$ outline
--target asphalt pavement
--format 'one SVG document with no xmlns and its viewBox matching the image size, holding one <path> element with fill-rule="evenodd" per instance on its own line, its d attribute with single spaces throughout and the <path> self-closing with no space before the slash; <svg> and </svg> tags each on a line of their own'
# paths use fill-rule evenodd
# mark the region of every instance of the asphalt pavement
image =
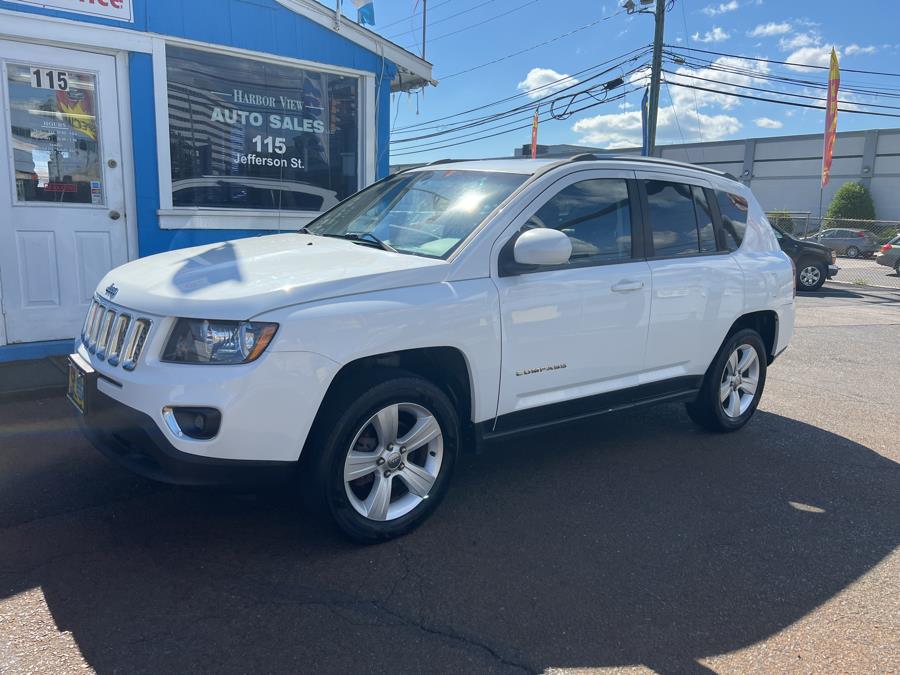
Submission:
<svg viewBox="0 0 900 675">
<path fill-rule="evenodd" d="M 759 413 L 745 429 L 732 435 L 712 435 L 693 426 L 678 404 L 611 415 L 600 420 L 509 442 L 484 455 L 463 457 L 447 500 L 429 522 L 408 537 L 371 548 L 354 546 L 305 512 L 289 490 L 255 494 L 165 487 L 137 478 L 102 458 L 78 436 L 66 402 L 60 398 L 0 403 L 0 672 L 382 672 L 533 672 L 598 669 L 670 672 L 891 672 L 900 664 L 900 364 L 900 293 L 863 291 L 830 285 L 821 293 L 800 298 L 797 333 L 790 350 L 772 365 Z"/>
</svg>

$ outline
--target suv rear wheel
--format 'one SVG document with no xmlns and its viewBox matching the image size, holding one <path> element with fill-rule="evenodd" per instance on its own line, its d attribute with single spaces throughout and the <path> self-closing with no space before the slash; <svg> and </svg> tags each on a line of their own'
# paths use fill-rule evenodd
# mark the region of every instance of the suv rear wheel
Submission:
<svg viewBox="0 0 900 675">
<path fill-rule="evenodd" d="M 764 389 L 766 374 L 766 350 L 760 335 L 752 329 L 745 329 L 737 332 L 725 341 L 705 376 L 701 390 L 696 400 L 687 404 L 688 414 L 694 422 L 710 430 L 724 432 L 736 431 L 745 425 L 754 414 Z"/>
<path fill-rule="evenodd" d="M 314 504 L 328 511 L 340 529 L 353 540 L 364 543 L 375 543 L 405 534 L 425 520 L 438 505 L 447 490 L 459 446 L 459 424 L 456 411 L 447 396 L 431 382 L 410 373 L 395 372 L 374 385 L 346 391 L 337 402 L 333 398 L 329 403 L 339 414 L 326 414 L 318 423 L 313 445 L 309 449 L 316 454 L 303 471 L 306 495 L 313 498 Z"/>
<path fill-rule="evenodd" d="M 852 245 L 847 247 L 845 254 L 850 258 L 855 258 L 859 257 L 860 253 L 860 249 L 857 247 Z"/>
<path fill-rule="evenodd" d="M 814 291 L 819 289 L 824 283 L 827 275 L 827 271 L 824 264 L 818 262 L 808 261 L 801 261 L 797 268 L 797 284 L 798 290 L 807 291 Z"/>
</svg>

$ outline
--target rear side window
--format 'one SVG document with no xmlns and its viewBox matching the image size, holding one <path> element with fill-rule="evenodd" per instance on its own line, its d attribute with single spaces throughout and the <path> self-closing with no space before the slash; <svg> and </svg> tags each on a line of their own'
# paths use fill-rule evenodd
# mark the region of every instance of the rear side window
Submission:
<svg viewBox="0 0 900 675">
<path fill-rule="evenodd" d="M 527 221 L 526 227 L 544 227 L 560 230 L 568 236 L 572 245 L 572 262 L 592 261 L 603 262 L 631 259 L 631 212 L 627 184 L 624 179 L 593 179 L 578 182 L 566 187 L 546 203 Z"/>
<path fill-rule="evenodd" d="M 739 248 L 743 240 L 747 225 L 748 209 L 748 204 L 746 199 L 738 195 L 721 191 L 715 191 L 722 219 L 722 225 L 723 243 L 726 250 L 733 251 Z"/>
<path fill-rule="evenodd" d="M 693 187 L 685 184 L 655 180 L 648 180 L 644 183 L 646 189 L 650 223 L 653 235 L 654 255 L 660 257 L 696 255 L 701 252 L 697 213 L 695 206 L 696 196 Z M 716 250 L 714 245 L 710 250 Z"/>
</svg>

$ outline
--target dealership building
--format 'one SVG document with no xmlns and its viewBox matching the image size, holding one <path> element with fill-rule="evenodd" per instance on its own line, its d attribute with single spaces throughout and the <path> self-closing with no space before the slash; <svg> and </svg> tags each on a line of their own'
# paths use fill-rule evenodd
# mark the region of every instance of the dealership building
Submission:
<svg viewBox="0 0 900 675">
<path fill-rule="evenodd" d="M 390 93 L 432 84 L 431 64 L 313 0 L 0 0 L 0 156 L 0 324 L 0 362 L 68 351 L 80 327 L 97 283 L 109 269 L 135 258 L 175 248 L 300 227 L 327 208 L 388 172 Z"/>
</svg>

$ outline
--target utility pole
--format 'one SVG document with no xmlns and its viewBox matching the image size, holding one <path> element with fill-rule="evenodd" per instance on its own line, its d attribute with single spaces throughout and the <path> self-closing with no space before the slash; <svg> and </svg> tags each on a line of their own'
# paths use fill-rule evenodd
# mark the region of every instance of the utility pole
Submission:
<svg viewBox="0 0 900 675">
<path fill-rule="evenodd" d="M 423 11 L 422 34 L 422 55 L 421 57 L 424 61 L 426 50 L 426 38 L 427 16 L 427 0 L 423 0 Z"/>
<path fill-rule="evenodd" d="M 649 97 L 648 126 L 648 156 L 654 156 L 657 125 L 657 119 L 660 95 L 662 60 L 662 51 L 664 39 L 665 8 L 666 0 L 656 0 L 655 21 L 655 28 L 651 69 L 651 79 Z"/>
</svg>

